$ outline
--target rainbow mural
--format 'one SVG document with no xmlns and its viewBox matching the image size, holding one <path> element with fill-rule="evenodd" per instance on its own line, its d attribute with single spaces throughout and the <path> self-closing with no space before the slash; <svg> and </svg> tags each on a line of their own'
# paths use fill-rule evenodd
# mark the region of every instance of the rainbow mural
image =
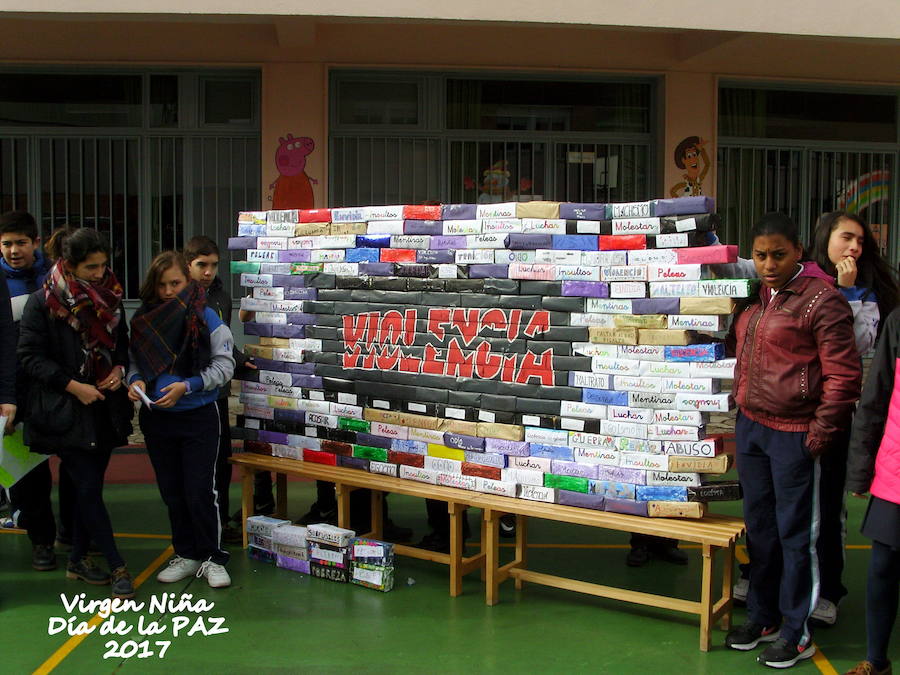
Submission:
<svg viewBox="0 0 900 675">
<path fill-rule="evenodd" d="M 890 174 L 889 170 L 877 170 L 863 174 L 849 184 L 838 197 L 837 208 L 853 213 L 858 213 L 867 208 L 875 202 L 889 199 Z"/>
</svg>

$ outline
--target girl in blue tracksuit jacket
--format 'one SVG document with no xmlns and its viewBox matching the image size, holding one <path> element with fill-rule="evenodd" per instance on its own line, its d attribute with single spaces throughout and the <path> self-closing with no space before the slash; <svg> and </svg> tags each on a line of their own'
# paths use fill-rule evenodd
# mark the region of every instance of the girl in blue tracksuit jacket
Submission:
<svg viewBox="0 0 900 675">
<path fill-rule="evenodd" d="M 162 498 L 168 509 L 175 556 L 157 578 L 162 583 L 176 582 L 194 574 L 205 577 L 212 588 L 230 586 L 230 578 L 224 566 L 229 554 L 220 548 L 221 528 L 216 481 L 216 466 L 221 428 L 215 403 L 221 387 L 232 378 L 234 367 L 232 334 L 216 313 L 207 307 L 204 290 L 190 279 L 187 263 L 180 253 L 169 251 L 157 256 L 152 262 L 140 291 L 143 303 L 132 319 L 131 369 L 128 375 L 129 398 L 142 402 L 139 419 Z"/>
</svg>

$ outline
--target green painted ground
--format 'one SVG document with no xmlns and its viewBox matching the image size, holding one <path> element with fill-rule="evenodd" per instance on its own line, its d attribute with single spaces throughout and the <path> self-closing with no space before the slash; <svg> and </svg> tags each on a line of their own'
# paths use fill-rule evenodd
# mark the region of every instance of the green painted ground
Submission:
<svg viewBox="0 0 900 675">
<path fill-rule="evenodd" d="M 294 673 L 394 673 L 401 669 L 415 673 L 532 672 L 549 673 L 761 673 L 752 653 L 728 652 L 720 645 L 725 633 L 716 632 L 712 652 L 699 652 L 696 620 L 684 615 L 533 586 L 517 593 L 509 582 L 502 587 L 500 605 L 486 607 L 477 574 L 467 578 L 461 598 L 448 597 L 448 578 L 444 566 L 402 558 L 398 559 L 395 590 L 389 594 L 315 579 L 248 560 L 238 548 L 229 567 L 235 585 L 216 592 L 194 578 L 176 586 L 158 584 L 152 576 L 139 590 L 138 601 L 166 592 L 188 593 L 216 604 L 212 610 L 200 613 L 209 631 L 214 627 L 208 617 L 223 617 L 227 634 L 172 637 L 172 615 L 140 614 L 169 626 L 164 635 L 137 637 L 137 614 L 122 615 L 134 629 L 118 641 L 148 639 L 147 651 L 158 653 L 157 639 L 172 640 L 165 657 L 103 658 L 109 636 L 91 634 L 62 660 L 54 673 Z M 85 592 L 88 598 L 105 598 L 105 589 L 65 580 L 62 572 L 38 573 L 28 567 L 29 546 L 25 536 L 0 533 L 0 672 L 15 674 L 32 672 L 66 642 L 68 635 L 47 636 L 50 616 L 66 616 L 58 595 Z M 531 568 L 646 591 L 672 591 L 691 599 L 698 597 L 699 555 L 694 549 L 687 569 L 656 562 L 635 571 L 624 566 L 626 535 L 537 521 L 531 526 Z M 117 532 L 164 535 L 162 539 L 122 537 L 119 544 L 134 574 L 141 572 L 165 549 L 168 524 L 154 485 L 109 485 L 106 496 Z M 868 550 L 849 549 L 846 579 L 852 593 L 843 605 L 838 626 L 815 634 L 818 645 L 838 673 L 850 667 L 864 654 L 864 586 Z M 415 499 L 392 496 L 391 505 L 394 520 L 415 529 L 417 537 L 425 533 L 424 505 Z M 312 500 L 312 484 L 290 483 L 291 515 L 298 518 Z M 851 501 L 848 544 L 867 544 L 857 532 L 865 502 Z M 623 548 L 560 548 L 551 545 L 611 545 Z M 900 657 L 900 631 L 895 631 L 892 655 Z M 800 666 L 805 673 L 817 671 L 812 662 Z M 234 485 L 231 499 L 237 504 L 238 492 Z"/>
</svg>

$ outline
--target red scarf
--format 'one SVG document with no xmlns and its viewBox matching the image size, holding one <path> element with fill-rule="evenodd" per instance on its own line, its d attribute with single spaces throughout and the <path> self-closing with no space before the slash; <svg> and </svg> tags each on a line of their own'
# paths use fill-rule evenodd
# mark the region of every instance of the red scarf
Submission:
<svg viewBox="0 0 900 675">
<path fill-rule="evenodd" d="M 51 316 L 63 320 L 80 335 L 87 357 L 80 371 L 83 376 L 99 381 L 107 377 L 113 368 L 111 351 L 115 348 L 117 327 L 120 320 L 120 308 L 124 290 L 112 271 L 108 269 L 101 282 L 91 283 L 77 279 L 66 267 L 63 260 L 58 260 L 49 271 L 44 283 L 44 291 L 47 306 Z"/>
</svg>

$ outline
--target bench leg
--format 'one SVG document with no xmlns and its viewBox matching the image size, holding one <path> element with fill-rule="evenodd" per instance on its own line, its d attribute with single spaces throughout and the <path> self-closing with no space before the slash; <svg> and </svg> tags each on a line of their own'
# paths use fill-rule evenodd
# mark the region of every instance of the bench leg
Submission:
<svg viewBox="0 0 900 675">
<path fill-rule="evenodd" d="M 461 565 L 463 549 L 462 524 L 466 509 L 463 505 L 448 501 L 448 508 L 450 523 L 450 597 L 458 597 L 462 592 L 462 570 Z"/>
<path fill-rule="evenodd" d="M 379 540 L 382 538 L 383 528 L 383 505 L 384 493 L 373 488 L 371 491 L 371 529 L 372 537 Z"/>
<path fill-rule="evenodd" d="M 733 541 L 725 552 L 725 559 L 723 563 L 722 597 L 730 599 L 728 605 L 720 620 L 720 627 L 727 632 L 731 629 L 731 624 L 733 604 L 733 570 L 735 551 L 735 544 Z"/>
<path fill-rule="evenodd" d="M 480 524 L 480 532 L 479 553 L 484 554 L 486 550 L 486 542 L 487 524 L 484 516 L 484 512 L 482 512 L 482 516 Z M 486 579 L 486 565 L 482 564 L 480 571 L 480 578 L 483 583 Z"/>
<path fill-rule="evenodd" d="M 276 514 L 282 518 L 287 518 L 287 475 L 283 473 L 276 473 Z"/>
<path fill-rule="evenodd" d="M 241 519 L 242 539 L 243 547 L 246 549 L 248 545 L 247 522 L 247 518 L 252 514 L 253 506 L 254 480 L 255 472 L 250 466 L 244 466 L 243 471 L 241 501 L 242 516 Z"/>
<path fill-rule="evenodd" d="M 713 548 L 708 544 L 702 544 L 702 563 L 701 602 L 700 625 L 700 651 L 709 651 L 711 645 L 711 620 L 713 609 L 712 593 L 713 589 Z"/>
<path fill-rule="evenodd" d="M 485 562 L 486 574 L 485 592 L 487 605 L 491 606 L 499 603 L 499 583 L 498 579 L 499 559 L 499 518 L 501 514 L 491 509 L 485 509 L 483 515 L 486 527 L 486 535 L 485 548 L 486 558 Z"/>
<path fill-rule="evenodd" d="M 352 489 L 351 487 L 338 483 L 335 486 L 338 511 L 338 526 L 346 529 L 350 529 L 350 496 Z"/>
<path fill-rule="evenodd" d="M 527 516 L 516 514 L 516 529 L 515 558 L 518 568 L 523 569 L 527 568 L 527 548 L 528 520 Z M 515 586 L 516 590 L 522 590 L 525 581 L 517 577 L 515 580 Z"/>
</svg>

